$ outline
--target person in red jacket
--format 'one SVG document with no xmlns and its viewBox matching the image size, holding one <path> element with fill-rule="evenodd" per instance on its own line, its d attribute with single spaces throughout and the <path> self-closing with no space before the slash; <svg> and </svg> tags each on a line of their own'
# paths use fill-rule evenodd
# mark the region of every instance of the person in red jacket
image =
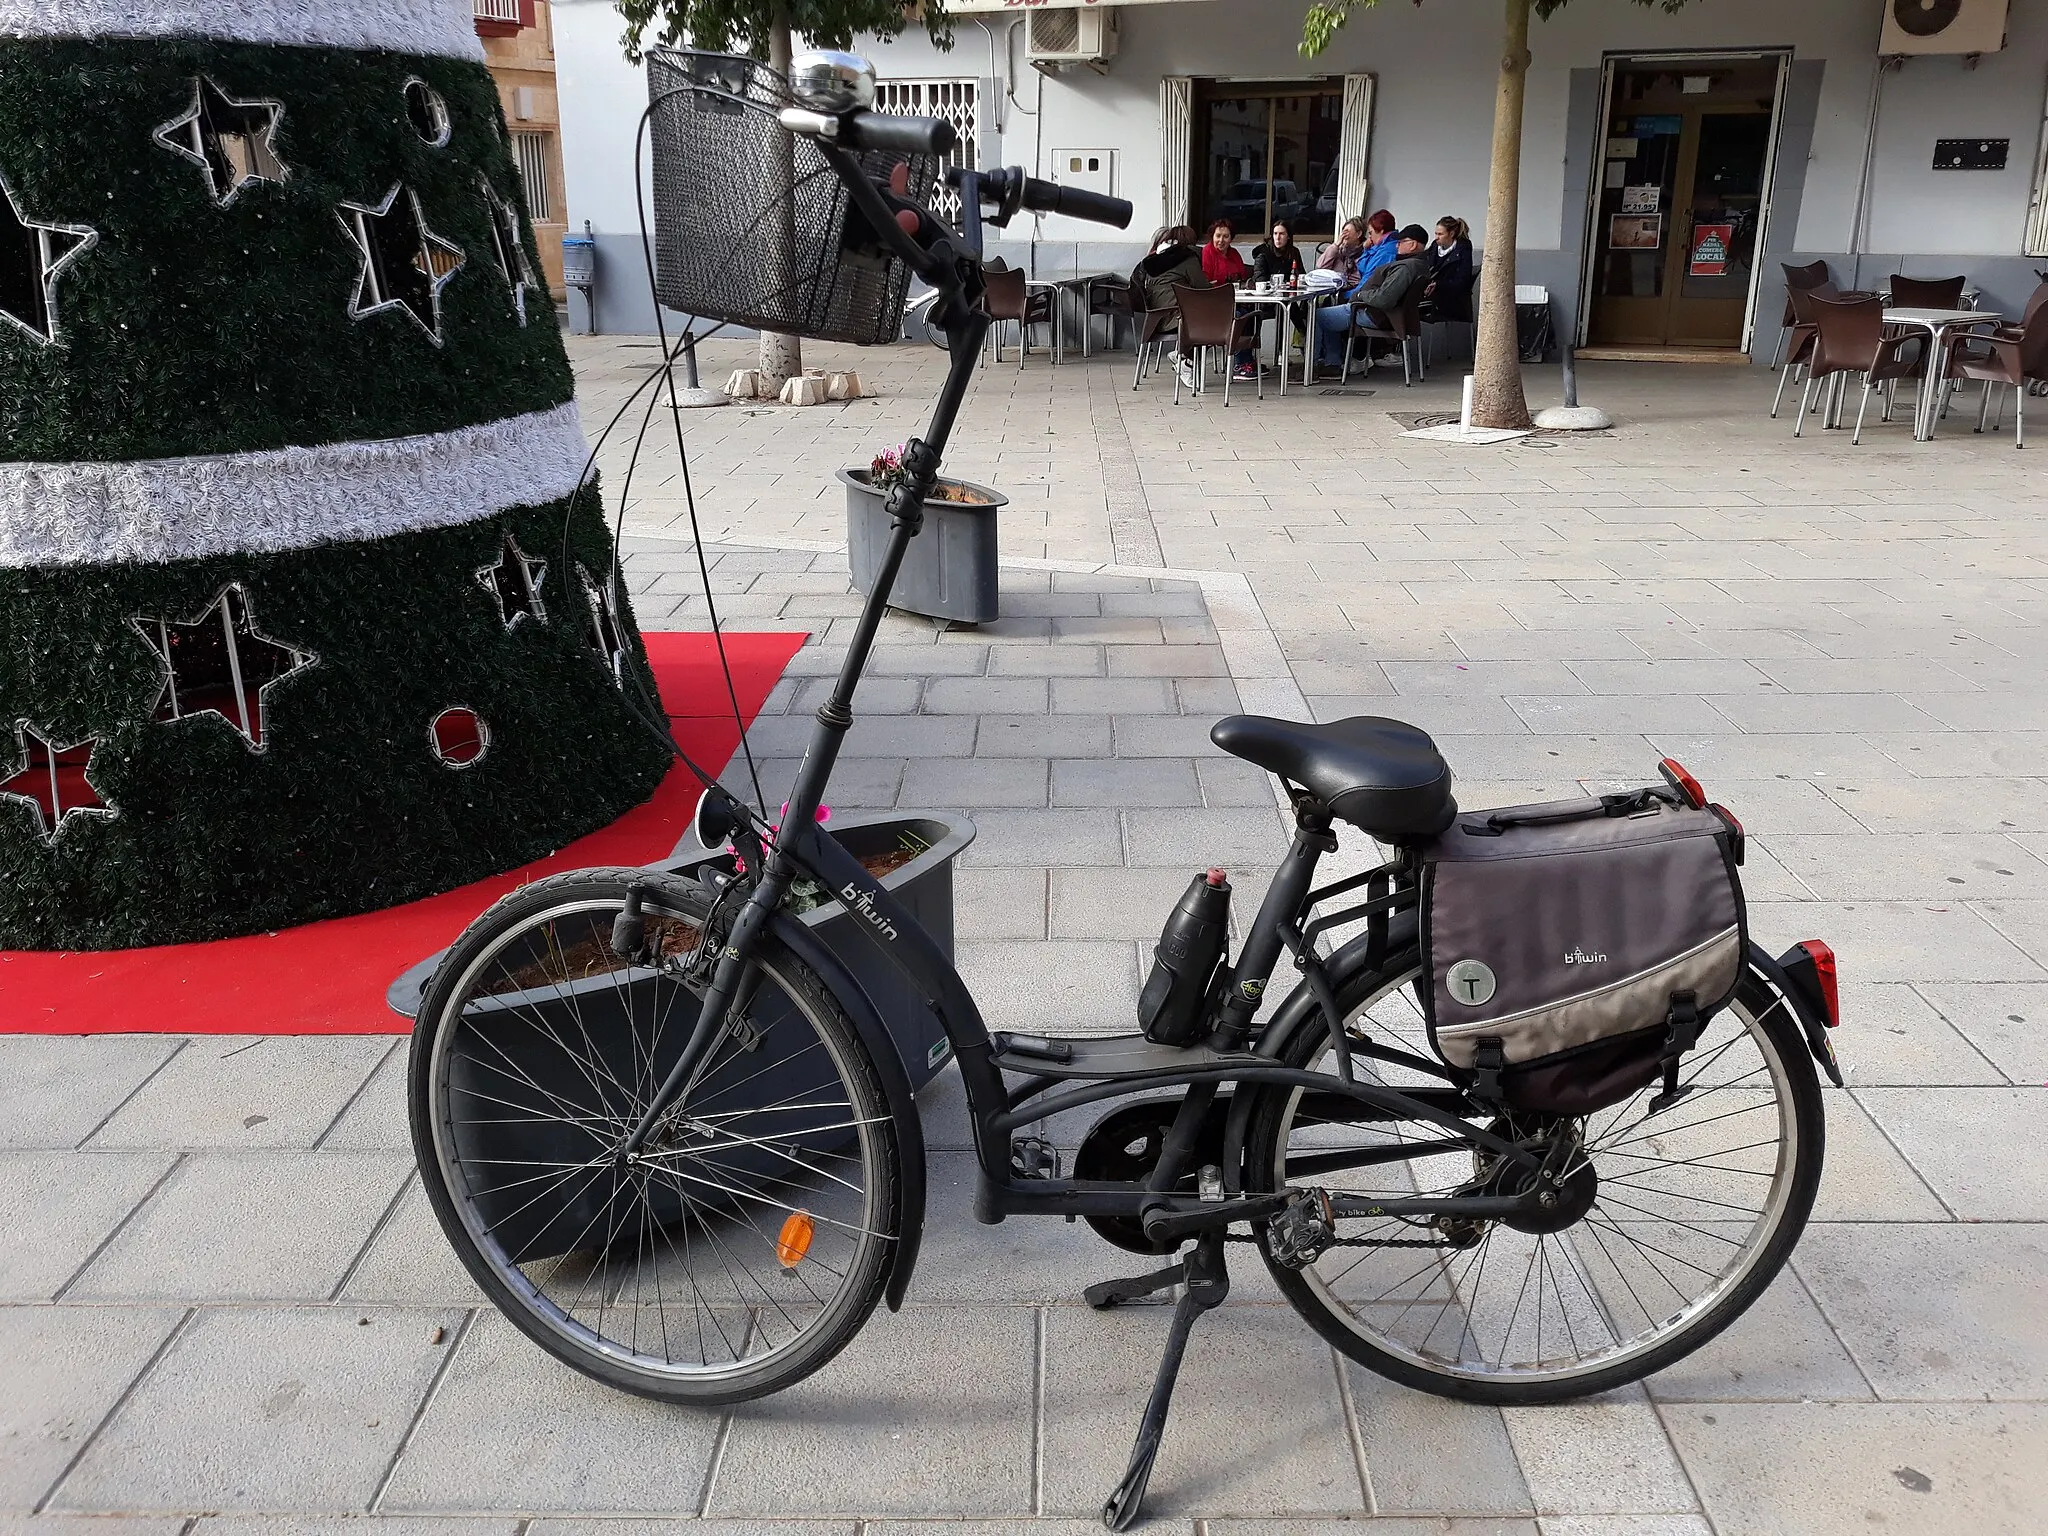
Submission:
<svg viewBox="0 0 2048 1536">
<path fill-rule="evenodd" d="M 1218 218 L 1211 226 L 1201 253 L 1203 271 L 1211 286 L 1248 282 L 1252 277 L 1251 269 L 1234 245 L 1235 231 L 1230 220 Z M 1242 380 L 1257 379 L 1257 366 L 1254 352 L 1249 348 L 1236 354 L 1233 360 L 1236 378 Z"/>
</svg>

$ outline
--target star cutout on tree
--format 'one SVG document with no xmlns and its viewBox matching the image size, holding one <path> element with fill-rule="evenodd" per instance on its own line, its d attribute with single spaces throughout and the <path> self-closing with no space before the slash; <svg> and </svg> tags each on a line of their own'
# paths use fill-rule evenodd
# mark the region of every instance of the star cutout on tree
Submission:
<svg viewBox="0 0 2048 1536">
<path fill-rule="evenodd" d="M 511 534 L 506 533 L 500 558 L 495 564 L 481 568 L 476 573 L 480 583 L 494 597 L 506 628 L 510 629 L 529 616 L 539 622 L 546 623 L 546 610 L 538 592 L 546 575 L 546 559 L 524 555 Z"/>
<path fill-rule="evenodd" d="M 519 325 L 526 324 L 526 294 L 540 286 L 526 252 L 517 206 L 500 197 L 487 178 L 480 175 L 479 179 L 489 212 L 493 236 L 493 250 L 499 270 L 512 291 L 513 305 Z"/>
<path fill-rule="evenodd" d="M 615 681 L 622 684 L 628 653 L 622 625 L 608 587 L 601 586 L 586 568 L 579 564 L 577 571 L 589 608 L 589 622 L 585 637 L 588 644 L 601 658 Z"/>
<path fill-rule="evenodd" d="M 341 223 L 361 254 L 362 264 L 349 312 L 355 320 L 393 307 L 407 312 L 437 346 L 441 344 L 440 291 L 466 261 L 462 248 L 438 235 L 426 225 L 417 194 L 396 183 L 376 207 L 345 201 L 338 206 Z"/>
<path fill-rule="evenodd" d="M 315 664 L 318 657 L 304 648 L 266 636 L 256 629 L 249 595 L 243 587 L 230 584 L 195 619 L 184 623 L 141 616 L 130 621 L 164 668 L 164 678 L 151 715 L 158 721 L 174 721 L 206 714 L 216 715 L 239 733 L 253 752 L 265 749 L 268 693 L 277 683 Z"/>
<path fill-rule="evenodd" d="M 283 183 L 291 174 L 275 150 L 274 139 L 284 108 L 281 102 L 266 99 L 240 100 L 229 96 L 204 75 L 194 79 L 192 104 L 185 113 L 156 128 L 152 140 L 201 168 L 211 198 L 219 208 L 230 206 L 245 186 L 262 182 Z"/>
<path fill-rule="evenodd" d="M 0 800 L 24 801 L 35 813 L 37 835 L 46 843 L 53 843 L 74 817 L 91 816 L 110 818 L 119 813 L 104 801 L 87 777 L 100 738 L 90 738 L 68 745 L 61 745 L 26 720 L 15 727 L 19 769 L 0 779 Z"/>
<path fill-rule="evenodd" d="M 57 280 L 98 242 L 98 234 L 89 227 L 40 221 L 30 217 L 5 177 L 0 175 L 0 322 L 9 322 L 41 346 L 61 341 L 57 309 Z"/>
</svg>

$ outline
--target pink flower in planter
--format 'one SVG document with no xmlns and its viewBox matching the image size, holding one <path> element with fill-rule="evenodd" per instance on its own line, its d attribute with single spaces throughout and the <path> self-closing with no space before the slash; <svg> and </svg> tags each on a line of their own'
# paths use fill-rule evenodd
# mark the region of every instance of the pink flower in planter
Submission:
<svg viewBox="0 0 2048 1536">
<path fill-rule="evenodd" d="M 745 860 L 735 844 L 729 842 L 724 850 L 732 855 L 737 873 L 745 873 L 747 868 Z M 820 825 L 828 822 L 832 814 L 830 806 L 820 804 L 816 811 L 815 818 Z M 780 821 L 770 825 L 769 832 L 771 842 L 779 835 Z M 778 817 L 786 817 L 789 803 L 785 800 L 779 808 Z"/>
</svg>

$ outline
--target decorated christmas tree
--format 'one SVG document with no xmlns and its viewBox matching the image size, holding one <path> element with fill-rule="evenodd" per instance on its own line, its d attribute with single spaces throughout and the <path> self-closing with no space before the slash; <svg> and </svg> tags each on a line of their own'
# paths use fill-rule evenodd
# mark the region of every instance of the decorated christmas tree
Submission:
<svg viewBox="0 0 2048 1536">
<path fill-rule="evenodd" d="M 521 864 L 609 821 L 653 791 L 666 757 L 632 714 L 650 680 L 593 485 L 575 494 L 587 454 L 498 101 L 462 0 L 0 0 L 0 948 L 110 948 L 218 937 L 391 905 Z"/>
</svg>

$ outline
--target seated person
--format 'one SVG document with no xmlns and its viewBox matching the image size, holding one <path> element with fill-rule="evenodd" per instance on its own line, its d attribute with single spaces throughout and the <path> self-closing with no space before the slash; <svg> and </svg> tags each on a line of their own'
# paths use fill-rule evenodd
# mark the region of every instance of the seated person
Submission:
<svg viewBox="0 0 2048 1536">
<path fill-rule="evenodd" d="M 1156 232 L 1151 254 L 1141 261 L 1130 277 L 1133 289 L 1142 294 L 1147 310 L 1177 310 L 1175 286 L 1204 287 L 1211 285 L 1204 271 L 1202 252 L 1197 248 L 1195 230 L 1182 224 Z M 1184 387 L 1192 389 L 1196 383 L 1192 360 L 1175 350 L 1175 366 Z"/>
<path fill-rule="evenodd" d="M 1468 324 L 1472 319 L 1471 297 L 1475 279 L 1473 254 L 1468 225 L 1456 216 L 1445 216 L 1437 222 L 1434 241 L 1425 254 L 1430 268 L 1426 295 L 1429 306 L 1427 318 Z"/>
<path fill-rule="evenodd" d="M 1255 248 L 1252 266 L 1253 278 L 1258 281 L 1296 281 L 1305 273 L 1305 262 L 1300 248 L 1294 241 L 1290 227 L 1285 221 L 1276 221 L 1272 228 L 1269 240 Z"/>
<path fill-rule="evenodd" d="M 1204 276 L 1212 286 L 1243 283 L 1251 277 L 1251 271 L 1234 245 L 1235 229 L 1228 219 L 1218 219 L 1210 227 L 1207 241 L 1202 248 L 1201 257 Z M 1233 356 L 1233 365 L 1238 379 L 1256 378 L 1256 360 L 1251 349 L 1243 349 Z"/>
<path fill-rule="evenodd" d="M 1151 254 L 1141 261 L 1131 278 L 1132 286 L 1142 294 L 1147 310 L 1170 310 L 1176 307 L 1175 284 L 1202 288 L 1209 285 L 1193 229 L 1183 225 L 1160 230 L 1155 236 Z"/>
<path fill-rule="evenodd" d="M 1388 315 L 1400 309 L 1418 285 L 1427 282 L 1428 266 L 1423 253 L 1430 240 L 1427 232 L 1417 225 L 1403 227 L 1389 243 L 1395 248 L 1395 259 L 1364 279 L 1346 295 L 1347 302 L 1333 303 L 1317 312 L 1318 366 L 1335 369 L 1341 366 L 1347 337 L 1353 326 L 1354 306 L 1366 306 L 1371 323 L 1385 328 Z"/>
<path fill-rule="evenodd" d="M 1374 212 L 1366 219 L 1366 245 L 1357 262 L 1358 277 L 1362 280 L 1392 263 L 1396 258 L 1395 218 L 1389 211 L 1382 209 Z"/>
<path fill-rule="evenodd" d="M 1337 238 L 1323 254 L 1318 263 L 1319 269 L 1336 272 L 1346 288 L 1355 284 L 1357 277 L 1357 262 L 1366 245 L 1367 235 L 1366 221 L 1361 217 L 1346 220 L 1339 232 Z"/>
</svg>

